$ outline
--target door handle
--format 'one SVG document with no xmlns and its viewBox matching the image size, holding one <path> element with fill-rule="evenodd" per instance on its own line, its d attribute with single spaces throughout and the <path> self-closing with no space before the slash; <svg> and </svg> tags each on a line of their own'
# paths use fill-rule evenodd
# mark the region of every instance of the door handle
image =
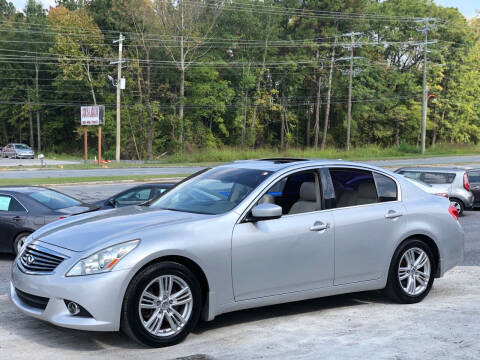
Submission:
<svg viewBox="0 0 480 360">
<path fill-rule="evenodd" d="M 12 220 L 15 221 L 20 221 L 23 219 L 19 216 L 15 216 L 15 218 L 14 216 Z"/>
<path fill-rule="evenodd" d="M 385 214 L 385 218 L 388 219 L 393 219 L 403 216 L 403 214 L 395 211 L 393 210 L 389 210 L 387 214 Z"/>
<path fill-rule="evenodd" d="M 325 223 L 318 221 L 314 223 L 315 224 L 308 229 L 311 231 L 316 231 L 316 232 L 325 230 L 329 228 L 330 226 L 330 224 L 329 223 Z"/>
</svg>

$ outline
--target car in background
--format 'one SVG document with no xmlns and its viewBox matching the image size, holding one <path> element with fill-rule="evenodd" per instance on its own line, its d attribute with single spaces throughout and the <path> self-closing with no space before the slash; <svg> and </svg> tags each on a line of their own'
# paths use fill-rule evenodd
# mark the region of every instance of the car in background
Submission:
<svg viewBox="0 0 480 360">
<path fill-rule="evenodd" d="M 76 199 L 59 192 L 49 189 L 41 187 L 0 187 L 0 252 L 13 253 L 18 254 L 28 236 L 35 231 L 46 224 L 75 215 L 97 210 L 100 208 L 94 205 L 84 203 Z"/>
<path fill-rule="evenodd" d="M 444 196 L 442 197 L 449 198 L 448 193 L 448 186 L 447 186 L 442 190 L 435 187 L 435 188 L 431 185 L 419 180 L 407 177 L 405 177 L 406 179 L 414 184 L 420 188 L 424 191 L 433 195 Z"/>
<path fill-rule="evenodd" d="M 35 154 L 33 149 L 29 146 L 25 144 L 19 143 L 13 143 L 6 145 L 3 149 L 2 154 L 4 158 L 13 158 L 18 159 L 23 158 L 34 159 Z"/>
<path fill-rule="evenodd" d="M 112 196 L 107 199 L 95 202 L 94 205 L 99 206 L 101 210 L 116 208 L 141 204 L 160 196 L 162 194 L 167 190 L 173 187 L 176 183 L 152 183 L 148 184 L 144 184 L 130 188 Z"/>
<path fill-rule="evenodd" d="M 474 202 L 474 196 L 471 190 L 467 170 L 466 168 L 456 167 L 406 167 L 395 170 L 395 172 L 409 178 L 416 179 L 431 185 L 432 187 L 442 193 L 446 187 L 451 203 L 457 210 L 460 215 L 462 214 L 465 209 L 472 209 Z"/>
<path fill-rule="evenodd" d="M 332 160 L 265 159 L 240 161 L 204 170 L 183 181 L 145 206 L 132 206 L 78 216 L 48 225 L 33 234 L 11 268 L 10 298 L 17 308 L 28 315 L 63 327 L 95 331 L 122 331 L 138 342 L 157 347 L 179 343 L 194 329 L 199 319 L 212 320 L 218 315 L 243 309 L 360 291 L 383 290 L 395 301 L 409 304 L 419 302 L 427 296 L 435 279 L 464 260 L 464 234 L 455 208 L 444 198 L 427 194 L 400 175 L 370 165 Z M 31 267 L 41 255 L 53 260 L 38 267 Z"/>
<path fill-rule="evenodd" d="M 470 188 L 474 196 L 474 202 L 473 207 L 480 207 L 480 168 L 473 168 L 475 169 L 470 169 L 467 171 L 468 181 L 469 179 Z"/>
</svg>

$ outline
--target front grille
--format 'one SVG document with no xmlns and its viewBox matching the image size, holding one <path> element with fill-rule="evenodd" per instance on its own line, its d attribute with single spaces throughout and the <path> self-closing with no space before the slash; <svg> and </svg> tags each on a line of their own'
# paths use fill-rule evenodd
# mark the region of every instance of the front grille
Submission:
<svg viewBox="0 0 480 360">
<path fill-rule="evenodd" d="M 65 256 L 54 251 L 40 246 L 35 244 L 29 244 L 25 249 L 20 258 L 19 265 L 20 269 L 26 272 L 30 273 L 47 274 L 52 273 L 59 264 L 64 260 L 65 260 Z"/>
<path fill-rule="evenodd" d="M 17 295 L 20 300 L 28 306 L 43 310 L 45 309 L 49 301 L 49 299 L 47 298 L 29 294 L 17 289 L 15 289 Z"/>
</svg>

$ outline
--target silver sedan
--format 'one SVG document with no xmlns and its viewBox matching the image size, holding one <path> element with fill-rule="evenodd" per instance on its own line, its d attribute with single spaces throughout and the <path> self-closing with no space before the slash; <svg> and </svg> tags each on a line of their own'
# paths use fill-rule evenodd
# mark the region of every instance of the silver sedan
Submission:
<svg viewBox="0 0 480 360">
<path fill-rule="evenodd" d="M 361 164 L 338 161 L 294 159 L 265 159 L 237 162 L 208 169 L 185 180 L 149 204 L 80 215 L 47 225 L 30 236 L 12 267 L 10 296 L 14 304 L 28 315 L 68 328 L 103 331 L 122 330 L 136 341 L 156 347 L 172 345 L 184 339 L 200 319 L 210 321 L 220 314 L 242 309 L 351 292 L 381 289 L 395 301 L 402 303 L 418 303 L 429 293 L 434 280 L 463 260 L 464 238 L 456 210 L 445 198 L 428 194 L 401 176 L 380 168 Z"/>
</svg>

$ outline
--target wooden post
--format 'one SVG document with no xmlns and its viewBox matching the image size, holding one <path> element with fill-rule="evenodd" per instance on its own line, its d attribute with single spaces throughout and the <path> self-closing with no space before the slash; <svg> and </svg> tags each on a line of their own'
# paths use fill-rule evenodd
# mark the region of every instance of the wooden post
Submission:
<svg viewBox="0 0 480 360">
<path fill-rule="evenodd" d="M 83 126 L 84 132 L 84 163 L 87 164 L 88 162 L 88 147 L 87 130 L 87 126 Z"/>
<path fill-rule="evenodd" d="M 102 150 L 102 127 L 100 124 L 98 127 L 98 166 L 99 164 L 100 166 L 102 157 L 101 158 Z"/>
</svg>

